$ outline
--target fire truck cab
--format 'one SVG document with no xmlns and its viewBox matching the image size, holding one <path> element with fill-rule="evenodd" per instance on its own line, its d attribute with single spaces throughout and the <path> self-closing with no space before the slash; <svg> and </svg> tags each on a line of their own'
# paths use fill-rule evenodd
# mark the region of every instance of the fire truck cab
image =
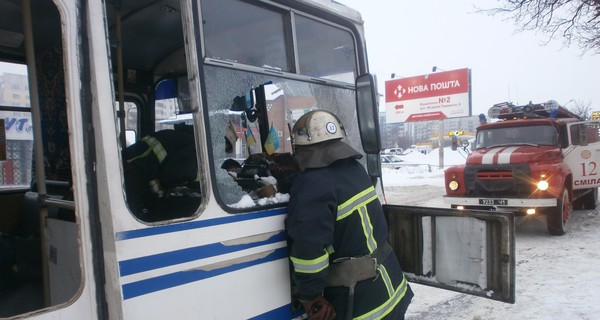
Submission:
<svg viewBox="0 0 600 320">
<path fill-rule="evenodd" d="M 455 208 L 481 209 L 495 211 L 509 211 L 521 215 L 545 214 L 547 218 L 547 230 L 552 235 L 564 235 L 572 209 L 592 209 L 596 208 L 598 189 L 600 182 L 599 168 L 600 156 L 600 121 L 587 121 L 551 100 L 547 102 L 517 106 L 511 103 L 496 104 L 489 109 L 488 116 L 498 121 L 481 125 L 477 130 L 473 151 L 468 157 L 465 164 L 448 168 L 445 172 L 446 194 L 443 201 Z"/>
</svg>

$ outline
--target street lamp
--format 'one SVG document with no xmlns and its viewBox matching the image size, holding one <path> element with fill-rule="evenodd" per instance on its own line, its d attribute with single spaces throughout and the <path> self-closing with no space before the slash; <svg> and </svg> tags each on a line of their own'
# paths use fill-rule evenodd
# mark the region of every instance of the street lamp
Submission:
<svg viewBox="0 0 600 320">
<path fill-rule="evenodd" d="M 444 132 L 444 123 L 443 119 L 440 119 L 439 134 L 439 168 L 443 168 L 444 166 L 444 136 L 443 138 Z M 433 66 L 432 70 L 432 74 L 439 70 L 440 71 L 446 71 L 436 66 Z"/>
<path fill-rule="evenodd" d="M 564 104 L 563 107 L 567 108 L 565 107 L 570 103 L 575 103 L 575 104 L 577 103 L 573 100 L 575 99 L 571 99 L 571 100 Z"/>
</svg>

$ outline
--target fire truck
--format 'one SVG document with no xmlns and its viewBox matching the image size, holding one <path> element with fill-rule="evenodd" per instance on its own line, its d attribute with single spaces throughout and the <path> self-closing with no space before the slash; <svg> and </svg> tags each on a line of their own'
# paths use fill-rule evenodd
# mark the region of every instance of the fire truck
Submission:
<svg viewBox="0 0 600 320">
<path fill-rule="evenodd" d="M 446 192 L 444 202 L 454 208 L 513 212 L 518 215 L 545 215 L 547 220 L 547 229 L 550 235 L 564 235 L 573 209 L 595 209 L 597 201 L 598 187 L 600 183 L 600 122 L 596 120 L 587 121 L 551 100 L 543 103 L 520 105 L 505 102 L 495 105 L 489 109 L 488 116 L 495 120 L 478 126 L 472 153 L 467 158 L 465 164 L 451 167 L 445 171 L 445 184 Z"/>
</svg>

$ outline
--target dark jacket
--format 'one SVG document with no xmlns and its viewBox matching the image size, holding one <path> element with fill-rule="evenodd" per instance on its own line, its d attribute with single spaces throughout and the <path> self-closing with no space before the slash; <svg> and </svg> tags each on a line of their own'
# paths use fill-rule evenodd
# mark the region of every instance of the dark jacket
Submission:
<svg viewBox="0 0 600 320">
<path fill-rule="evenodd" d="M 170 197 L 170 191 L 178 187 L 193 184 L 195 189 L 200 189 L 197 180 L 198 168 L 193 131 L 193 127 L 186 125 L 176 125 L 174 130 L 162 130 L 143 138 L 134 144 L 123 150 L 125 185 L 127 200 L 130 210 L 139 218 L 145 221 L 156 221 L 190 215 L 198 208 L 200 200 L 198 197 Z"/>
<path fill-rule="evenodd" d="M 288 215 L 286 223 L 290 242 L 290 254 L 293 266 L 293 275 L 296 294 L 300 300 L 311 300 L 323 292 L 325 297 L 335 307 L 338 319 L 344 319 L 348 298 L 348 287 L 326 287 L 329 264 L 340 258 L 361 256 L 373 253 L 376 249 L 387 241 L 388 229 L 380 202 L 368 176 L 360 163 L 352 158 L 339 160 L 324 168 L 307 169 L 298 176 L 291 188 Z M 413 295 L 404 277 L 395 255 L 391 253 L 379 267 L 377 278 L 359 282 L 355 288 L 353 316 L 368 319 L 379 319 L 386 315 L 389 319 L 399 318 L 403 315 Z"/>
</svg>

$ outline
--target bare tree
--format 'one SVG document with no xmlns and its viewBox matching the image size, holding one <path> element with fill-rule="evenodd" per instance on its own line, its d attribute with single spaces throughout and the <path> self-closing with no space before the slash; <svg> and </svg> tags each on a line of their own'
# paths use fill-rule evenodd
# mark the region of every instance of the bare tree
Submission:
<svg viewBox="0 0 600 320">
<path fill-rule="evenodd" d="M 583 53 L 590 52 L 594 54 L 600 54 L 600 0 L 499 0 L 500 6 L 496 8 L 479 10 L 494 15 L 503 15 L 515 21 L 519 32 L 527 30 L 540 31 L 548 35 L 546 44 L 556 38 L 562 38 L 563 44 L 568 47 L 572 44 L 577 44 Z"/>
<path fill-rule="evenodd" d="M 588 120 L 591 119 L 592 110 L 592 106 L 591 102 L 583 103 L 585 102 L 581 101 L 571 100 L 571 102 L 575 105 L 571 107 L 568 107 L 569 110 L 579 116 L 584 120 Z"/>
</svg>

